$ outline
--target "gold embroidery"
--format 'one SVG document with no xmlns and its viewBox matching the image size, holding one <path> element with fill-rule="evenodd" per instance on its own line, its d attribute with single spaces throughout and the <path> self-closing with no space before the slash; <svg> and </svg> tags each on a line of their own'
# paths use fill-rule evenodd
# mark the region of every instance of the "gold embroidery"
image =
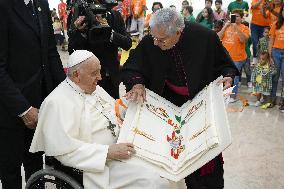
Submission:
<svg viewBox="0 0 284 189">
<path fill-rule="evenodd" d="M 145 132 L 140 130 L 136 127 L 137 128 L 133 128 L 132 131 L 136 134 L 140 135 L 152 141 L 156 141 L 155 140 L 153 136 L 146 133 Z"/>
</svg>

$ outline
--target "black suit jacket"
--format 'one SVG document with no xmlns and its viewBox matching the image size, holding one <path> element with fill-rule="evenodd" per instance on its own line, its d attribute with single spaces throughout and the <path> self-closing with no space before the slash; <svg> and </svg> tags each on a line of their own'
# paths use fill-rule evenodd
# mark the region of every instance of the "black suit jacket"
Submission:
<svg viewBox="0 0 284 189">
<path fill-rule="evenodd" d="M 0 0 L 0 87 L 0 127 L 16 128 L 18 124 L 22 122 L 18 115 L 24 112 L 31 106 L 39 108 L 43 98 L 55 88 L 65 77 L 61 61 L 58 53 L 56 47 L 48 3 L 47 0 L 34 0 L 35 8 L 38 16 L 39 24 L 33 21 L 32 17 L 23 0 Z"/>
<path fill-rule="evenodd" d="M 112 42 L 107 42 L 103 44 L 99 45 L 93 45 L 89 43 L 87 39 L 82 36 L 80 32 L 76 31 L 69 34 L 69 45 L 68 49 L 70 54 L 75 50 L 81 49 L 88 50 L 92 52 L 97 56 L 100 61 L 102 68 L 101 74 L 104 76 L 106 71 L 108 72 L 111 78 L 114 85 L 118 87 L 119 77 L 119 71 L 118 50 L 118 46 L 125 50 L 129 50 L 132 44 L 132 41 L 129 34 L 126 31 L 125 25 L 121 15 L 118 11 L 111 10 L 110 14 L 107 18 L 108 23 L 114 31 L 113 38 Z M 96 35 L 92 37 L 97 37 Z"/>
<path fill-rule="evenodd" d="M 183 66 L 185 70 L 189 92 L 189 99 L 191 99 L 201 90 L 220 75 L 227 76 L 235 76 L 238 72 L 226 50 L 222 45 L 218 37 L 215 32 L 204 27 L 196 23 L 186 23 L 185 28 L 180 42 Z M 146 87 L 158 94 L 162 96 L 169 69 L 173 68 L 173 59 L 167 52 L 162 50 L 157 46 L 154 45 L 153 38 L 150 36 L 145 36 L 136 48 L 130 54 L 130 56 L 124 65 L 122 72 L 122 80 L 129 91 L 134 84 L 141 83 L 146 85 Z"/>
</svg>

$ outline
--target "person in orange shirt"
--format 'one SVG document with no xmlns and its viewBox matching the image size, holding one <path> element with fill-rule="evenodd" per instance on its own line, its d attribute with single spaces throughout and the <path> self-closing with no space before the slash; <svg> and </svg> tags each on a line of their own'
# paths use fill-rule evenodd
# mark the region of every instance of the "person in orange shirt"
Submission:
<svg viewBox="0 0 284 189">
<path fill-rule="evenodd" d="M 63 22 L 63 25 L 65 31 L 67 28 L 67 4 L 63 2 L 65 1 L 61 0 L 60 0 L 61 2 L 58 6 L 58 11 L 60 20 Z"/>
<path fill-rule="evenodd" d="M 241 23 L 244 14 L 243 10 L 239 9 L 235 9 L 232 13 L 236 15 L 236 19 L 235 23 L 231 23 L 230 21 L 226 22 L 226 23 L 220 32 L 218 32 L 218 35 L 223 45 L 229 53 L 235 65 L 238 69 L 240 71 L 243 66 L 244 66 L 246 62 L 247 56 L 245 49 L 245 44 L 249 36 L 249 28 Z M 234 83 L 235 87 L 231 96 L 230 102 L 234 102 L 237 100 L 236 97 L 238 91 L 239 77 L 240 76 L 236 76 L 234 79 Z"/>
<path fill-rule="evenodd" d="M 268 11 L 264 11 L 263 7 L 264 7 L 266 0 L 252 0 L 251 9 L 252 16 L 251 23 L 251 27 L 250 25 L 251 31 L 251 35 L 253 43 L 253 55 L 254 59 L 253 62 L 255 63 L 258 61 L 256 60 L 257 54 L 257 49 L 256 49 L 259 39 L 263 37 L 264 28 L 270 26 L 270 21 L 267 17 Z"/>
<path fill-rule="evenodd" d="M 272 3 L 268 1 L 265 1 L 265 3 L 263 7 L 263 12 L 268 11 L 268 14 L 264 15 L 265 17 L 270 19 L 270 25 L 271 25 L 275 22 L 276 22 L 280 14 L 280 10 L 283 3 L 283 0 L 273 0 L 273 2 Z"/>
<path fill-rule="evenodd" d="M 154 13 L 158 10 L 162 8 L 163 8 L 163 6 L 161 2 L 154 2 L 152 6 L 152 13 L 151 13 L 146 16 L 144 27 L 147 28 L 149 27 L 149 22 L 153 13 Z"/>
<path fill-rule="evenodd" d="M 282 77 L 282 83 L 281 98 L 280 111 L 284 113 L 284 12 L 283 8 L 284 6 L 283 4 L 280 10 L 280 14 L 277 21 L 273 24 L 271 29 L 270 32 L 270 37 L 269 52 L 272 57 L 274 63 L 276 67 L 277 73 L 273 76 L 272 81 L 272 89 L 271 96 L 273 100 L 272 102 L 275 106 L 276 96 L 278 81 L 281 73 Z"/>
<path fill-rule="evenodd" d="M 134 31 L 138 31 L 139 33 L 139 39 L 140 41 L 143 37 L 144 31 L 144 11 L 147 10 L 146 4 L 146 0 L 132 0 L 131 5 L 131 12 L 133 17 L 132 19 L 130 31 L 132 32 Z"/>
</svg>

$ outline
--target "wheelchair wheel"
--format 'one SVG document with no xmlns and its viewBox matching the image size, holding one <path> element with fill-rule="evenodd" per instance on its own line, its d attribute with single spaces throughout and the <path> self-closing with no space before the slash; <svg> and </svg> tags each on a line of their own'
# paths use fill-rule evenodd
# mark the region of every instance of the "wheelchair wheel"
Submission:
<svg viewBox="0 0 284 189">
<path fill-rule="evenodd" d="M 27 182 L 25 189 L 83 189 L 83 186 L 82 186 L 76 181 L 72 178 L 64 173 L 60 171 L 52 169 L 42 169 L 33 174 Z"/>
</svg>

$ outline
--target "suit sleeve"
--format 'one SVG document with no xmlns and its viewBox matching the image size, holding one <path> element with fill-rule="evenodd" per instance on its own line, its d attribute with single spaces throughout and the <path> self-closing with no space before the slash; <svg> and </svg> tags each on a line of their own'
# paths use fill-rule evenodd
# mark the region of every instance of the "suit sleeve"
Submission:
<svg viewBox="0 0 284 189">
<path fill-rule="evenodd" d="M 113 32 L 113 38 L 112 42 L 116 45 L 127 51 L 128 50 L 131 48 L 132 42 L 132 41 L 129 34 L 126 31 L 125 25 L 122 17 L 120 13 L 118 12 L 114 12 L 114 17 L 118 27 L 117 28 L 118 30 Z"/>
<path fill-rule="evenodd" d="M 1 8 L 0 15 L 0 27 L 0 81 L 0 102 L 6 107 L 8 112 L 13 115 L 17 116 L 26 111 L 30 106 L 30 105 L 26 98 L 22 95 L 20 90 L 16 87 L 13 80 L 9 74 L 8 70 L 9 66 L 9 37 L 10 39 L 9 32 L 9 13 L 10 9 L 4 5 L 3 4 L 5 3 L 0 2 L 0 10 Z"/>
<path fill-rule="evenodd" d="M 215 49 L 215 62 L 214 69 L 215 69 L 214 73 L 216 73 L 215 77 L 219 77 L 221 75 L 225 76 L 234 78 L 237 75 L 239 75 L 239 72 L 235 66 L 228 52 L 223 46 L 216 33 L 214 33 L 213 37 L 216 48 Z"/>
<path fill-rule="evenodd" d="M 66 77 L 64 72 L 61 60 L 56 47 L 56 43 L 53 30 L 51 16 L 50 14 L 47 14 L 48 18 L 48 27 L 47 25 L 48 33 L 48 62 L 50 66 L 50 70 L 51 72 L 54 85 L 53 87 L 55 88 L 58 84 L 62 82 L 65 78 Z M 46 3 L 47 13 L 49 13 L 49 6 L 47 2 Z"/>
<path fill-rule="evenodd" d="M 150 78 L 151 73 L 151 69 L 150 66 L 145 59 L 144 49 L 146 45 L 147 41 L 149 37 L 147 36 L 142 39 L 142 40 L 135 49 L 131 50 L 129 56 L 128 60 L 126 62 L 123 66 L 123 68 L 121 74 L 122 81 L 125 85 L 126 86 L 126 90 L 128 91 L 136 84 L 142 84 L 147 85 Z"/>
</svg>

